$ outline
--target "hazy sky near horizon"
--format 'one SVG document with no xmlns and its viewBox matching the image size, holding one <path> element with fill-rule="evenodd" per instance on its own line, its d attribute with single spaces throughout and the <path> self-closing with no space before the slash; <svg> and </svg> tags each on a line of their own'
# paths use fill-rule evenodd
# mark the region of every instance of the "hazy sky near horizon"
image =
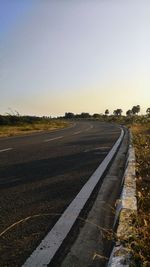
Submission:
<svg viewBox="0 0 150 267">
<path fill-rule="evenodd" d="M 150 107 L 150 0 L 144 0 L 43 0 L 0 0 L 0 115 L 11 110 L 17 110 L 20 114 L 47 115 L 58 116 L 70 111 L 76 113 L 84 112 L 95 113 L 103 113 L 107 107 L 112 113 L 115 108 L 121 108 L 125 111 L 135 105 L 141 105 L 142 113 L 145 113 L 146 108 Z"/>
</svg>

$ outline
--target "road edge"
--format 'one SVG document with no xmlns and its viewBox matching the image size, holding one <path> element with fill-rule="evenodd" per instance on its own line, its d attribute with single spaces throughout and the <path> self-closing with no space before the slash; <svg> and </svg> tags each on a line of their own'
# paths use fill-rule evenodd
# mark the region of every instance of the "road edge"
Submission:
<svg viewBox="0 0 150 267">
<path fill-rule="evenodd" d="M 136 213 L 137 211 L 136 187 L 135 160 L 135 153 L 134 148 L 132 144 L 132 134 L 130 130 L 129 133 L 129 146 L 127 159 L 126 163 L 126 167 L 122 181 L 122 191 L 116 210 L 116 214 L 114 224 L 114 229 L 117 228 L 116 232 L 117 238 L 117 240 L 113 248 L 107 267 L 129 267 L 131 263 L 131 256 L 127 248 L 125 247 L 124 242 L 126 238 L 127 237 L 132 234 L 132 226 L 131 215 Z"/>
<path fill-rule="evenodd" d="M 53 258 L 72 228 L 80 213 L 83 209 L 86 203 L 87 202 L 96 186 L 102 177 L 107 168 L 111 161 L 114 157 L 124 137 L 124 132 L 121 128 L 121 133 L 119 137 L 112 148 L 103 161 L 96 170 L 71 203 L 64 212 L 51 230 L 42 241 L 39 245 L 33 252 L 31 255 L 21 267 L 36 267 L 36 266 L 40 267 L 47 266 L 51 262 Z"/>
</svg>

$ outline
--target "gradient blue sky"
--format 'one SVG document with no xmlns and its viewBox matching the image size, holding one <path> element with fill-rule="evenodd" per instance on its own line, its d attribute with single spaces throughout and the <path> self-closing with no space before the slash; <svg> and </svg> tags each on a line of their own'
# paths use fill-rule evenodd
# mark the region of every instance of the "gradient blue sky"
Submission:
<svg viewBox="0 0 150 267">
<path fill-rule="evenodd" d="M 75 113 L 85 112 L 94 113 L 103 113 L 107 107 L 112 113 L 115 108 L 121 108 L 125 111 L 135 105 L 140 104 L 142 109 L 142 113 L 145 113 L 146 108 L 150 106 L 150 0 L 144 0 L 37 0 L 0 0 L 0 113 L 9 112 L 9 107 L 13 110 L 18 110 L 20 114 L 47 115 L 62 115 L 67 111 L 71 111 Z"/>
</svg>

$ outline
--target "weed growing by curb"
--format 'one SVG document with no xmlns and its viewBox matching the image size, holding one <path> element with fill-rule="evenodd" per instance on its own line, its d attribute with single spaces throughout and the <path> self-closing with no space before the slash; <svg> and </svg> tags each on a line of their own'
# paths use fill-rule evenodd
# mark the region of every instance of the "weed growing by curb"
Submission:
<svg viewBox="0 0 150 267">
<path fill-rule="evenodd" d="M 138 208 L 137 215 L 133 215 L 132 219 L 133 225 L 133 237 L 128 244 L 130 249 L 133 256 L 134 262 L 131 266 L 142 267 L 150 267 L 150 134 L 150 123 L 144 124 L 146 125 L 140 124 L 132 125 L 131 127 L 133 134 L 133 143 L 135 148 L 136 158 L 136 164 L 137 190 L 137 194 Z"/>
</svg>

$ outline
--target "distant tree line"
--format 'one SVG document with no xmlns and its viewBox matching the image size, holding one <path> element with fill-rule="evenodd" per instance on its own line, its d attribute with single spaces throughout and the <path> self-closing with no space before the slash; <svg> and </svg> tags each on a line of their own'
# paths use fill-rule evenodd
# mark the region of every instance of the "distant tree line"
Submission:
<svg viewBox="0 0 150 267">
<path fill-rule="evenodd" d="M 132 119 L 137 116 L 140 111 L 140 105 L 135 105 L 137 106 L 134 106 L 130 109 L 126 111 L 126 116 L 124 116 L 122 115 L 123 111 L 121 108 L 118 108 L 113 111 L 113 114 L 110 114 L 109 109 L 106 109 L 103 114 L 101 113 L 95 113 L 92 115 L 87 112 L 83 112 L 79 114 L 75 114 L 71 112 L 66 112 L 64 116 L 60 117 L 56 117 L 59 119 L 99 119 L 103 120 L 106 119 L 109 121 L 109 119 L 112 121 L 116 121 L 118 117 L 119 118 L 123 118 L 123 117 L 127 118 Z M 41 123 L 50 122 L 48 121 L 52 120 L 51 116 L 45 116 L 41 117 L 35 116 L 21 116 L 17 111 L 16 113 L 3 115 L 0 115 L 0 125 L 19 125 L 24 124 Z M 148 114 L 146 115 L 149 119 L 150 117 L 150 108 L 147 108 L 146 113 Z"/>
<path fill-rule="evenodd" d="M 101 114 L 95 113 L 92 115 L 91 115 L 88 113 L 83 112 L 80 114 L 75 114 L 71 112 L 66 112 L 64 118 L 67 119 L 72 119 L 77 118 L 75 119 L 82 118 L 94 118 L 96 119 L 108 116 L 114 116 L 117 117 L 122 116 L 123 110 L 120 108 L 118 108 L 114 110 L 112 115 L 111 115 L 110 114 L 109 109 L 106 109 L 104 113 L 105 114 Z M 126 116 L 129 117 L 133 116 L 138 115 L 138 114 L 140 111 L 140 105 L 135 105 L 137 106 L 133 106 L 132 109 L 127 110 L 126 112 Z M 150 108 L 147 108 L 146 112 L 148 117 L 150 116 Z"/>
</svg>

